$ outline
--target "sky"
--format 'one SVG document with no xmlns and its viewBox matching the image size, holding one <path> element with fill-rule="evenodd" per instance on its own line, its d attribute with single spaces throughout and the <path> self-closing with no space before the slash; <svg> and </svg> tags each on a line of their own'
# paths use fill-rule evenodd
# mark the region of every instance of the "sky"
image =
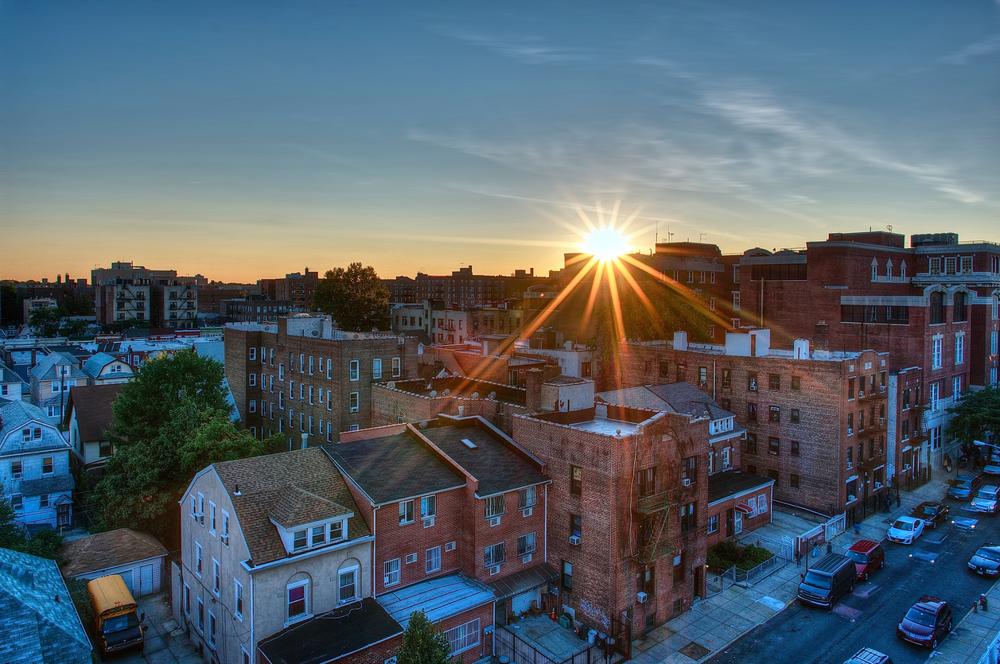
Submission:
<svg viewBox="0 0 1000 664">
<path fill-rule="evenodd" d="M 726 252 L 803 246 L 829 232 L 892 228 L 903 233 L 955 231 L 967 240 L 1000 238 L 1000 0 L 692 1 L 442 3 L 430 2 L 145 2 L 0 0 L 0 279 L 89 275 L 90 268 L 120 259 L 226 281 L 248 281 L 361 260 L 385 275 L 447 272 L 471 263 L 477 273 L 506 274 L 517 268 L 559 269 L 563 252 L 578 250 L 581 217 L 608 222 L 612 208 L 632 218 L 633 247 L 647 250 L 655 238 L 715 242 Z"/>
</svg>

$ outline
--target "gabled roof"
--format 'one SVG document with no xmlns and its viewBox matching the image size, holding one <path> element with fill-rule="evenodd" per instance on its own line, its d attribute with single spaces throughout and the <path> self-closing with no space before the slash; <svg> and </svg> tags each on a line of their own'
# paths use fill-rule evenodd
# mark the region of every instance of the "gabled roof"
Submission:
<svg viewBox="0 0 1000 664">
<path fill-rule="evenodd" d="M 49 560 L 0 548 L 0 623 L 0 661 L 29 664 L 90 664 L 92 647 L 56 563 Z"/>
<path fill-rule="evenodd" d="M 278 492 L 273 502 L 269 515 L 274 521 L 284 527 L 289 528 L 349 514 L 352 510 L 335 502 L 294 485 L 288 485 Z"/>
<path fill-rule="evenodd" d="M 68 578 L 87 573 L 120 566 L 169 554 L 167 549 L 151 535 L 126 528 L 121 528 L 84 537 L 68 542 L 61 549 L 60 556 L 65 562 L 62 567 L 62 574 Z"/>
<path fill-rule="evenodd" d="M 25 479 L 21 481 L 20 490 L 25 497 L 45 495 L 55 493 L 72 491 L 75 485 L 74 478 L 70 473 L 69 473 L 33 479 Z"/>
<path fill-rule="evenodd" d="M 107 440 L 107 433 L 111 425 L 113 414 L 113 403 L 125 385 L 121 383 L 76 386 L 70 392 L 67 410 L 67 422 L 75 409 L 79 433 L 82 442 L 95 442 Z"/>
<path fill-rule="evenodd" d="M 118 361 L 120 359 L 108 353 L 101 352 L 92 356 L 84 362 L 83 369 L 90 377 L 98 377 L 103 369 L 113 362 Z"/>
<path fill-rule="evenodd" d="M 68 444 L 55 427 L 47 423 L 47 419 L 44 413 L 39 407 L 21 400 L 14 401 L 0 398 L 0 453 L 4 454 L 27 451 L 38 452 L 68 448 Z M 10 435 L 19 431 L 32 422 L 42 430 L 42 439 L 33 439 L 25 443 L 20 435 Z"/>
<path fill-rule="evenodd" d="M 598 393 L 595 397 L 607 403 L 625 405 L 638 408 L 646 408 L 682 414 L 698 418 L 705 417 L 715 420 L 734 416 L 734 414 L 718 405 L 711 397 L 690 383 L 681 381 L 667 384 L 647 385 L 607 391 Z"/>
<path fill-rule="evenodd" d="M 348 521 L 348 538 L 355 539 L 369 535 L 370 531 L 360 515 L 346 482 L 321 448 L 307 449 L 248 458 L 214 464 L 213 468 L 229 494 L 254 566 L 290 557 L 281 540 L 277 526 L 271 521 L 272 515 L 278 505 L 289 498 L 288 488 L 295 487 L 355 514 Z M 291 510 L 293 520 L 300 517 Z"/>
<path fill-rule="evenodd" d="M 24 383 L 22 376 L 9 367 L 0 360 L 0 383 Z"/>
<path fill-rule="evenodd" d="M 410 430 L 406 429 L 401 433 L 377 438 L 325 445 L 321 448 L 339 468 L 360 486 L 376 505 L 394 502 L 408 498 L 464 486 L 466 478 L 443 460 Z"/>
<path fill-rule="evenodd" d="M 542 463 L 532 459 L 526 451 L 519 450 L 514 443 L 476 417 L 471 417 L 453 420 L 439 418 L 420 432 L 466 471 L 478 480 L 477 496 L 488 496 L 548 481 L 541 471 Z"/>
<path fill-rule="evenodd" d="M 87 375 L 80 369 L 77 359 L 68 353 L 57 352 L 53 352 L 39 359 L 38 363 L 30 371 L 30 375 L 32 379 L 41 380 L 52 380 L 58 377 L 55 368 L 60 365 L 66 365 L 70 366 L 70 371 L 67 378 L 82 378 Z"/>
</svg>

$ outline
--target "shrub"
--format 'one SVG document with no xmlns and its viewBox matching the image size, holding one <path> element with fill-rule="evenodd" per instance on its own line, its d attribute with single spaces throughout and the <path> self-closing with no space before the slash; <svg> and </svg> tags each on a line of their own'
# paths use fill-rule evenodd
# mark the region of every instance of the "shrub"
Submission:
<svg viewBox="0 0 1000 664">
<path fill-rule="evenodd" d="M 770 551 L 762 547 L 755 545 L 740 546 L 735 540 L 726 540 L 715 545 L 708 551 L 707 563 L 710 568 L 718 570 L 724 570 L 734 566 L 742 570 L 750 570 L 774 556 Z"/>
</svg>

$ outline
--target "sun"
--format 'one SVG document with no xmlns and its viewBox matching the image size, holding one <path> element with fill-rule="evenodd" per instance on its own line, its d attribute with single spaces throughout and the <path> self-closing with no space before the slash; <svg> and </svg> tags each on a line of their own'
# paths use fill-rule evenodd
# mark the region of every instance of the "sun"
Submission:
<svg viewBox="0 0 1000 664">
<path fill-rule="evenodd" d="M 611 226 L 607 226 L 593 229 L 585 238 L 582 245 L 585 252 L 590 254 L 602 262 L 612 261 L 627 253 L 629 248 L 626 236 L 622 232 Z"/>
</svg>

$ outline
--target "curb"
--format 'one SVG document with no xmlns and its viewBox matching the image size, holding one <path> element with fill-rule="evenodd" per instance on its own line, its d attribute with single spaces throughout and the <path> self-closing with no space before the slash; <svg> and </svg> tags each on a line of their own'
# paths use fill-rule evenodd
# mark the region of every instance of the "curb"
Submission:
<svg viewBox="0 0 1000 664">
<path fill-rule="evenodd" d="M 963 622 L 973 614 L 973 610 L 969 608 L 962 618 L 959 623 L 955 624 L 953 629 L 961 628 Z M 943 662 L 943 660 L 935 659 L 940 655 L 940 650 L 934 650 L 928 657 L 927 662 Z M 985 594 L 989 595 L 1000 586 L 1000 579 L 998 579 L 986 592 Z M 975 652 L 966 656 L 967 658 L 975 656 Z"/>
</svg>

